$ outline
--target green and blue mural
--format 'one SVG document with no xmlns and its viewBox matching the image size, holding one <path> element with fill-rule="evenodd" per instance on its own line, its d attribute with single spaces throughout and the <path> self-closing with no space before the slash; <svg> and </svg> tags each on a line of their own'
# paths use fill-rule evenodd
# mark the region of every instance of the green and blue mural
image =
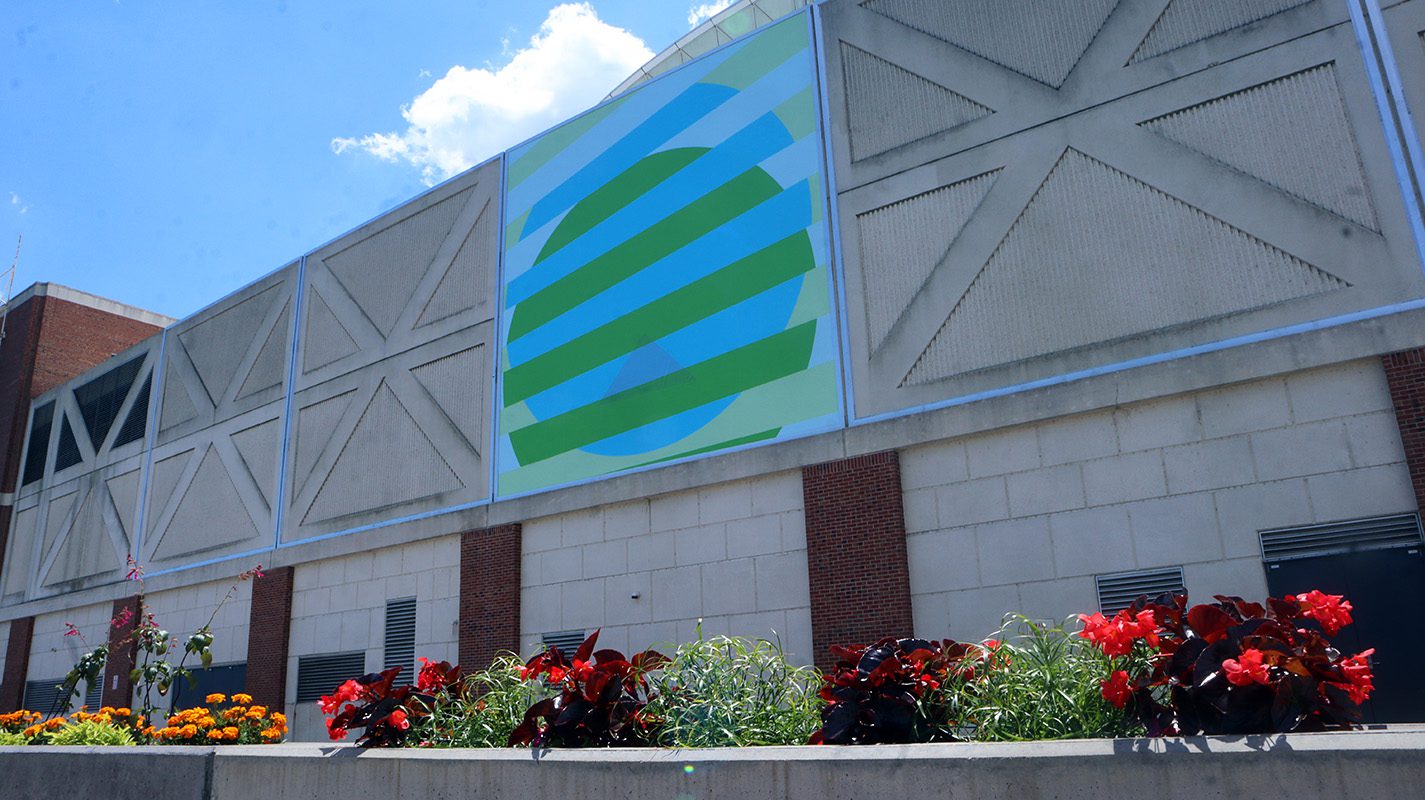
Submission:
<svg viewBox="0 0 1425 800">
<path fill-rule="evenodd" d="M 511 496 L 683 458 L 836 429 L 843 424 L 838 337 L 833 309 L 822 137 L 809 14 L 782 21 L 610 102 L 510 152 L 507 157 L 496 494 Z"/>
</svg>

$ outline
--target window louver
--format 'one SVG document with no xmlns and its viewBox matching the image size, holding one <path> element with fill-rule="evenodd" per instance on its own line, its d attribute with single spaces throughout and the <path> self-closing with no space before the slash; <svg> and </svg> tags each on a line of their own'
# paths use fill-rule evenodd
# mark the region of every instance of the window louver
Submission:
<svg viewBox="0 0 1425 800">
<path fill-rule="evenodd" d="M 587 637 L 586 631 L 578 630 L 570 631 L 548 632 L 541 634 L 541 639 L 545 648 L 558 647 L 563 654 L 571 657 Z"/>
<path fill-rule="evenodd" d="M 1152 598 L 1167 592 L 1184 592 L 1185 588 L 1182 569 L 1177 567 L 1097 576 L 1096 580 L 1100 611 L 1106 615 L 1114 614 L 1126 608 L 1142 594 Z"/>
<path fill-rule="evenodd" d="M 402 671 L 397 678 L 397 685 L 407 685 L 414 681 L 415 647 L 416 597 L 388 601 L 386 606 L 384 668 L 402 667 Z"/>
<path fill-rule="evenodd" d="M 1264 561 L 1268 562 L 1335 554 L 1361 550 L 1371 550 L 1420 546 L 1422 542 L 1420 515 L 1412 513 L 1353 520 L 1326 524 L 1264 530 L 1259 532 Z"/>
<path fill-rule="evenodd" d="M 39 480 L 43 477 L 48 448 L 51 435 L 54 408 L 54 401 L 35 408 L 33 417 L 23 475 L 22 484 L 26 485 Z"/>
<path fill-rule="evenodd" d="M 82 454 L 77 444 L 68 416 L 62 414 L 62 420 L 55 464 L 55 472 L 59 472 L 80 463 L 83 459 Z"/>
<path fill-rule="evenodd" d="M 115 448 L 143 439 L 146 432 L 146 425 L 148 414 L 152 380 L 151 374 L 144 382 L 139 390 L 134 403 L 119 430 L 114 443 Z"/>
<path fill-rule="evenodd" d="M 143 362 L 142 356 L 119 366 L 99 377 L 75 389 L 73 393 L 92 445 L 96 452 L 101 448 L 119 414 L 122 405 L 132 388 Z"/>
<path fill-rule="evenodd" d="M 59 686 L 64 680 L 63 676 L 51 679 L 26 681 L 22 708 L 46 714 L 59 711 L 62 696 Z M 79 702 L 90 711 L 96 711 L 102 706 L 102 692 L 104 680 L 102 673 L 92 684 L 86 687 L 87 691 Z"/>
<path fill-rule="evenodd" d="M 298 664 L 297 703 L 318 701 L 321 696 L 330 694 L 344 681 L 361 677 L 366 674 L 364 650 L 341 653 L 300 657 Z"/>
</svg>

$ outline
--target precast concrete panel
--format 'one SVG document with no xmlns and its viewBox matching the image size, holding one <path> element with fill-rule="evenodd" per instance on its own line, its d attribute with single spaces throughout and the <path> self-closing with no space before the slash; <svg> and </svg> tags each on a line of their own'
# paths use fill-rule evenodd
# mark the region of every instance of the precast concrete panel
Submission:
<svg viewBox="0 0 1425 800">
<path fill-rule="evenodd" d="M 497 160 L 473 170 L 311 254 L 307 260 L 286 476 L 281 542 L 289 543 L 444 508 L 488 499 L 488 445 L 501 166 Z"/>
<path fill-rule="evenodd" d="M 1411 118 L 1407 123 L 1406 134 L 1410 138 L 1404 155 L 1409 161 L 1414 180 L 1410 190 L 1414 192 L 1421 213 L 1425 214 L 1425 173 L 1425 0 L 1409 0 L 1398 4 L 1386 4 L 1383 14 L 1397 73 L 1403 84 L 1404 103 Z M 1425 242 L 1421 242 L 1421 249 L 1425 253 Z"/>
<path fill-rule="evenodd" d="M 834 0 L 822 6 L 825 66 L 837 184 L 856 417 L 865 418 L 1424 296 L 1425 286 L 1376 101 L 1345 0 L 1169 0 L 1045 3 L 1026 0 Z"/>
<path fill-rule="evenodd" d="M 166 336 L 157 444 L 163 446 L 283 398 L 291 353 L 291 331 L 299 266 L 293 263 L 173 325 Z"/>
<path fill-rule="evenodd" d="M 161 337 L 152 337 L 36 398 L 31 405 L 22 464 L 28 459 L 30 447 L 44 448 L 42 477 L 20 487 L 12 520 L 10 551 L 0 583 L 0 596 L 11 602 L 78 589 L 120 578 L 127 558 L 135 546 L 149 414 Z M 50 408 L 49 437 L 31 437 L 36 409 Z"/>
</svg>

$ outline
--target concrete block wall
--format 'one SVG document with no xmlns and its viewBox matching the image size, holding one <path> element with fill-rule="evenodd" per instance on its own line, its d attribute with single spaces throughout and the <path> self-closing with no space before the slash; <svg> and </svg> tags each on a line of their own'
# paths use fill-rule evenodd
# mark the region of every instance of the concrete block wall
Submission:
<svg viewBox="0 0 1425 800">
<path fill-rule="evenodd" d="M 625 651 L 693 640 L 699 619 L 705 636 L 725 633 L 758 637 L 777 635 L 792 661 L 811 664 L 812 646 L 801 472 L 792 471 L 526 521 L 523 526 L 521 649 L 528 654 L 538 648 L 543 632 L 603 629 L 599 644 Z"/>
<path fill-rule="evenodd" d="M 914 614 L 919 635 L 977 639 L 995 630 L 1004 611 L 1020 611 L 1034 618 L 1055 619 L 1096 609 L 1095 574 L 1182 565 L 1189 595 L 1200 598 L 1219 593 L 1259 598 L 1267 594 L 1257 530 L 1414 511 L 1415 500 L 1382 364 L 1370 359 L 953 440 L 909 448 L 901 453 Z"/>
<path fill-rule="evenodd" d="M 286 708 L 293 725 L 293 738 L 304 740 L 326 739 L 320 713 L 313 703 L 296 704 L 300 656 L 365 650 L 367 671 L 378 671 L 384 667 L 384 641 L 385 607 L 388 600 L 413 596 L 417 598 L 415 654 L 436 661 L 457 659 L 460 537 L 455 535 L 300 565 L 295 568 L 286 689 Z"/>
<path fill-rule="evenodd" d="M 27 681 L 62 679 L 81 657 L 92 648 L 107 644 L 113 605 L 111 601 L 36 616 L 31 642 Z M 65 637 L 65 623 L 71 623 L 82 632 L 83 640 L 78 636 Z"/>
<path fill-rule="evenodd" d="M 211 630 L 214 636 L 212 650 L 214 666 L 245 661 L 247 657 L 249 619 L 252 596 L 252 585 L 250 581 L 235 580 L 211 582 L 148 595 L 145 599 L 145 611 L 154 614 L 158 624 L 179 639 L 180 643 L 212 618 Z M 235 584 L 237 588 L 230 598 L 218 608 L 219 603 Z"/>
</svg>

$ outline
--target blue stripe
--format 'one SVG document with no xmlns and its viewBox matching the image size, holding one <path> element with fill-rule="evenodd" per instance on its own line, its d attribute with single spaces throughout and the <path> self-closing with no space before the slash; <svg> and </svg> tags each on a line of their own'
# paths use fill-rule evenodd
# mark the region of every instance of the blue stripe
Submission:
<svg viewBox="0 0 1425 800">
<path fill-rule="evenodd" d="M 611 288 L 592 297 L 546 324 L 507 344 L 510 365 L 521 364 L 638 309 L 653 301 L 759 251 L 811 225 L 808 181 L 803 181 L 744 213 L 733 220 Z"/>
<path fill-rule="evenodd" d="M 806 275 L 800 275 L 790 280 L 655 341 L 679 364 L 687 367 L 768 337 L 785 330 Z M 631 356 L 624 356 L 592 369 L 527 399 L 525 404 L 538 419 L 546 419 L 590 404 L 604 397 Z"/>
<path fill-rule="evenodd" d="M 574 206 L 594 189 L 609 182 L 676 134 L 722 105 L 735 94 L 735 89 L 709 84 L 694 84 L 680 96 L 657 111 L 628 135 L 602 152 L 589 163 L 535 203 L 525 224 L 527 230 L 540 227 L 557 215 Z"/>
<path fill-rule="evenodd" d="M 694 202 L 793 142 L 776 115 L 768 113 L 574 240 L 510 282 L 505 300 L 506 308 L 511 308 L 576 271 L 596 258 L 625 243 L 661 220 Z"/>
</svg>

